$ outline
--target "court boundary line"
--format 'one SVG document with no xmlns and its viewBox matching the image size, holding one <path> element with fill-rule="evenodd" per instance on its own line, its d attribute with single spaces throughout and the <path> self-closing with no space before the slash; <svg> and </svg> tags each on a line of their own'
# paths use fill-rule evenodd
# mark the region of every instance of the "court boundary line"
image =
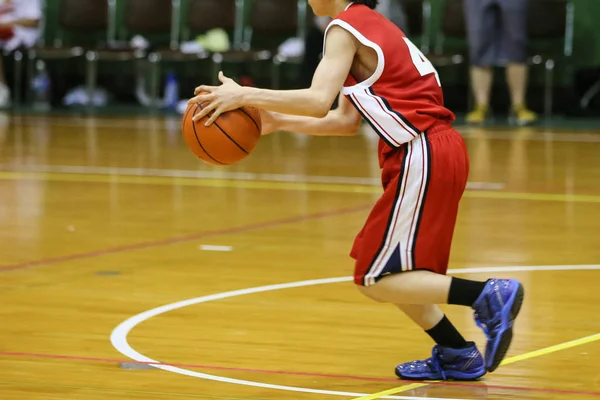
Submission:
<svg viewBox="0 0 600 400">
<path fill-rule="evenodd" d="M 91 174 L 87 175 L 79 174 L 44 172 L 14 172 L 0 171 L 0 180 L 42 180 L 48 182 L 68 182 L 87 183 L 120 184 L 159 185 L 175 185 L 186 187 L 237 188 L 261 190 L 271 190 L 360 194 L 368 194 L 374 196 L 381 196 L 382 188 L 371 185 L 333 184 L 310 182 L 290 182 L 239 180 L 215 179 L 175 178 L 131 175 L 109 175 Z M 467 198 L 482 199 L 537 201 L 548 201 L 574 203 L 600 203 L 600 195 L 592 194 L 549 193 L 531 192 L 517 192 L 498 190 L 476 189 L 465 190 L 463 197 Z"/>
<path fill-rule="evenodd" d="M 409 381 L 403 381 L 396 378 L 385 378 L 361 376 L 315 373 L 296 371 L 268 370 L 238 367 L 233 367 L 209 365 L 201 365 L 182 363 L 166 363 L 168 365 L 206 370 L 217 370 L 237 372 L 247 372 L 261 374 L 283 375 L 300 376 L 327 379 L 342 379 L 357 380 L 365 382 L 404 382 L 409 383 Z M 61 354 L 52 354 L 32 353 L 8 351 L 0 351 L 0 357 L 38 358 L 71 361 L 112 363 L 125 363 L 141 365 L 149 365 L 149 363 L 139 362 L 131 360 L 69 355 Z M 549 389 L 534 387 L 524 387 L 504 385 L 491 385 L 486 383 L 484 387 L 490 389 L 510 390 L 518 392 L 532 392 L 566 394 L 596 396 L 600 397 L 600 392 L 571 390 L 565 389 Z M 430 385 L 451 386 L 469 388 L 475 388 L 479 387 L 472 384 L 450 381 L 436 381 L 432 382 L 416 381 L 413 384 L 426 383 Z"/>
<path fill-rule="evenodd" d="M 600 341 L 600 333 L 591 335 L 540 349 L 504 359 L 500 365 L 509 365 L 521 361 L 535 358 L 586 344 L 598 341 Z M 417 383 L 417 386 L 407 387 L 407 385 L 401 386 L 372 394 L 372 395 L 355 398 L 351 400 L 373 400 L 383 398 L 389 394 L 395 394 L 418 388 L 429 386 L 433 383 Z M 600 393 L 596 394 L 586 393 L 579 393 L 585 395 L 591 395 L 600 396 Z"/>
<path fill-rule="evenodd" d="M 19 124 L 23 127 L 34 127 L 44 123 L 49 123 L 52 127 L 73 128 L 84 127 L 94 129 L 131 129 L 135 128 L 150 129 L 156 132 L 179 132 L 180 118 L 153 118 L 149 116 L 143 119 L 125 117 L 117 115 L 111 116 L 96 116 L 92 119 L 82 118 L 78 115 L 74 116 L 58 115 L 47 118 L 33 118 L 29 115 L 16 114 L 15 116 L 20 118 Z M 600 139 L 597 136 L 598 129 L 580 128 L 570 128 L 558 126 L 533 126 L 521 128 L 520 133 L 527 129 L 532 133 L 521 139 L 528 141 L 546 141 L 584 143 L 599 143 Z M 497 140 L 514 140 L 514 127 L 505 125 L 485 126 L 486 139 Z M 476 138 L 477 134 L 476 128 L 465 123 L 461 124 L 457 123 L 453 126 L 465 139 Z M 372 128 L 364 123 L 359 131 L 362 136 L 373 135 Z M 278 134 L 301 135 L 290 131 L 280 131 Z"/>
<path fill-rule="evenodd" d="M 367 177 L 345 176 L 266 173 L 240 172 L 224 170 L 219 171 L 209 170 L 175 169 L 145 168 L 68 165 L 53 165 L 49 164 L 33 165 L 28 165 L 23 168 L 16 168 L 8 164 L 0 164 L 0 171 L 22 173 L 53 173 L 87 175 L 115 175 L 166 178 L 224 179 L 229 180 L 299 183 L 343 184 L 356 185 L 366 185 L 381 188 L 381 179 L 377 177 Z M 477 189 L 500 190 L 506 186 L 500 182 L 467 182 L 467 189 Z"/>
<path fill-rule="evenodd" d="M 140 353 L 131 347 L 127 340 L 128 334 L 139 324 L 158 315 L 189 306 L 222 299 L 263 292 L 336 283 L 352 282 L 353 277 L 338 277 L 276 284 L 236 290 L 208 295 L 180 301 L 157 307 L 143 312 L 133 316 L 124 321 L 113 330 L 110 336 L 111 343 L 116 350 L 132 360 L 145 363 L 160 369 L 182 375 L 226 383 L 269 389 L 318 394 L 363 398 L 373 394 L 368 394 L 305 388 L 281 385 L 277 385 L 225 377 L 192 371 L 155 360 Z M 490 267 L 454 269 L 448 271 L 449 274 L 495 272 L 510 272 L 574 270 L 600 270 L 600 265 L 555 265 L 553 266 L 530 266 Z M 425 399 L 422 397 L 414 397 L 385 395 L 377 398 L 396 399 Z"/>
</svg>

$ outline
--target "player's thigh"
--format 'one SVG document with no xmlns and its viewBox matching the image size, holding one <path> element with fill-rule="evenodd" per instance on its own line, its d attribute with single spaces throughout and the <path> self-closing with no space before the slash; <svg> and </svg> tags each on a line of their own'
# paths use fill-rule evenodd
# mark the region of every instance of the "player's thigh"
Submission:
<svg viewBox="0 0 600 400">
<path fill-rule="evenodd" d="M 390 235 L 394 229 L 395 219 L 395 212 L 401 193 L 403 177 L 405 171 L 404 167 L 399 171 L 395 171 L 393 177 L 389 176 L 386 177 L 387 184 L 383 193 L 373 207 L 367 218 L 366 222 L 356 238 L 350 255 L 356 260 L 354 276 L 356 285 L 363 285 L 367 286 L 375 282 L 373 279 L 366 279 L 367 275 L 372 271 L 375 264 L 379 262 L 378 260 L 388 252 L 391 245 L 390 240 Z M 388 170 L 383 170 L 384 175 L 391 175 Z M 407 157 L 402 157 L 404 163 Z"/>
<path fill-rule="evenodd" d="M 454 232 L 458 214 L 459 204 L 466 186 L 469 172 L 469 163 L 466 147 L 463 139 L 454 129 L 429 135 L 430 161 L 430 176 L 428 183 L 427 192 L 422 205 L 418 229 L 415 233 L 415 239 L 412 247 L 413 269 L 427 269 L 440 274 L 446 274 Z"/>
</svg>

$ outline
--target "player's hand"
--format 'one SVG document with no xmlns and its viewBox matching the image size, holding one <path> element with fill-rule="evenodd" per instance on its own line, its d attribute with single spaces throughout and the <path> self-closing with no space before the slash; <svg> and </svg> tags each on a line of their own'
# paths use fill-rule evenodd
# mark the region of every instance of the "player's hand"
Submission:
<svg viewBox="0 0 600 400">
<path fill-rule="evenodd" d="M 219 81 L 223 84 L 220 86 L 200 86 L 195 89 L 195 97 L 189 100 L 188 104 L 196 103 L 200 104 L 205 102 L 209 102 L 201 108 L 203 109 L 193 117 L 193 121 L 197 121 L 212 113 L 205 125 L 209 127 L 222 113 L 236 109 L 241 107 L 243 88 L 230 78 L 225 77 L 222 71 L 218 75 Z"/>
<path fill-rule="evenodd" d="M 279 130 L 276 119 L 273 113 L 267 110 L 259 109 L 261 117 L 261 135 L 267 135 L 275 131 Z"/>
</svg>

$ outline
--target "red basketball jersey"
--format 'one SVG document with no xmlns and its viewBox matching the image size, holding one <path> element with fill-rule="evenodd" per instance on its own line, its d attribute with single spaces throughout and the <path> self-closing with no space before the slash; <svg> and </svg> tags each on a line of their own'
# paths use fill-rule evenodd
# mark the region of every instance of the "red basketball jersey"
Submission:
<svg viewBox="0 0 600 400">
<path fill-rule="evenodd" d="M 421 133 L 440 121 L 452 122 L 456 116 L 444 106 L 443 93 L 437 72 L 431 63 L 397 26 L 382 15 L 366 6 L 358 4 L 351 4 L 331 22 L 327 29 L 336 24 L 351 33 L 362 45 L 372 48 L 378 55 L 378 65 L 374 75 L 362 82 L 357 82 L 353 76 L 349 75 L 341 91 L 351 102 L 381 138 L 379 149 L 381 162 L 387 153 L 407 142 L 411 141 Z"/>
</svg>

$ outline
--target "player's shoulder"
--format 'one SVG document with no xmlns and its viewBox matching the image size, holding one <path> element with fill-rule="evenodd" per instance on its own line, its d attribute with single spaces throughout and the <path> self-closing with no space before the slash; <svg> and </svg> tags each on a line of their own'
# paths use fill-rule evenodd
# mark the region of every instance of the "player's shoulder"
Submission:
<svg viewBox="0 0 600 400">
<path fill-rule="evenodd" d="M 346 48 L 355 48 L 357 44 L 356 34 L 352 31 L 356 30 L 350 25 L 340 20 L 338 21 L 334 20 L 327 28 L 325 36 L 325 44 L 328 46 L 334 46 L 339 49 Z"/>
</svg>

